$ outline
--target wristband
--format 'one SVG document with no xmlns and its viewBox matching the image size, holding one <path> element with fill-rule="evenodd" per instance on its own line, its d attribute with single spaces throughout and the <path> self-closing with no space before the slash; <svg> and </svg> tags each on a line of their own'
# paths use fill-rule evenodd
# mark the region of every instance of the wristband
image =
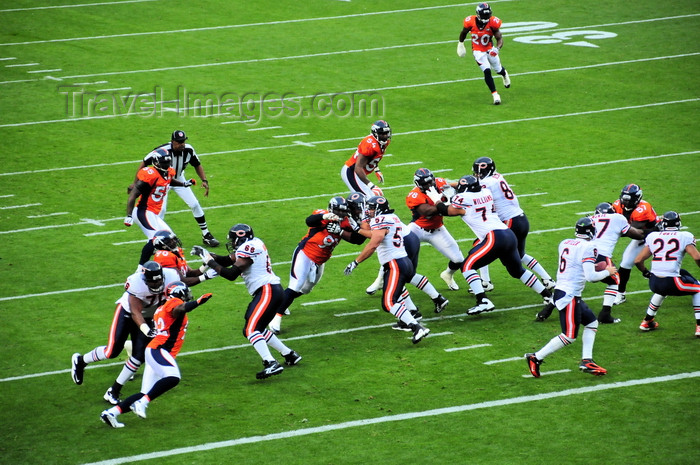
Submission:
<svg viewBox="0 0 700 465">
<path fill-rule="evenodd" d="M 206 281 L 209 278 L 205 275 L 207 274 L 203 274 L 199 276 L 199 281 L 202 282 Z"/>
<path fill-rule="evenodd" d="M 139 327 L 143 334 L 147 336 L 149 335 L 151 327 L 146 323 L 142 323 Z"/>
<path fill-rule="evenodd" d="M 438 213 L 444 216 L 447 216 L 448 214 L 448 206 L 446 205 L 442 202 L 438 202 L 435 206 L 437 210 Z"/>
<path fill-rule="evenodd" d="M 198 268 L 198 269 L 201 273 L 205 273 L 209 267 L 205 263 Z"/>
</svg>

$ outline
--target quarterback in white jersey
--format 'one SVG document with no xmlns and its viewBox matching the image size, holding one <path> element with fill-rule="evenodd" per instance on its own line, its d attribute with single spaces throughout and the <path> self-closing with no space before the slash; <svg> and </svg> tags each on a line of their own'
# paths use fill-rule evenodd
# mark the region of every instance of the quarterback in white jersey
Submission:
<svg viewBox="0 0 700 465">
<path fill-rule="evenodd" d="M 692 257 L 700 267 L 700 253 L 697 249 L 695 237 L 688 231 L 680 231 L 681 219 L 677 212 L 669 211 L 663 214 L 661 221 L 662 231 L 651 232 L 646 238 L 644 247 L 636 258 L 634 262 L 637 267 L 645 276 L 649 276 L 649 285 L 654 294 L 651 299 L 645 317 L 640 326 L 641 331 L 648 331 L 656 329 L 658 325 L 654 318 L 664 299 L 668 296 L 692 295 L 692 301 L 696 322 L 695 336 L 700 338 L 700 282 L 687 271 L 681 268 L 682 262 L 686 253 Z M 653 257 L 651 263 L 651 272 L 647 269 L 644 263 L 649 257 Z"/>
<path fill-rule="evenodd" d="M 605 270 L 595 272 L 595 262 L 597 253 L 595 243 L 592 241 L 595 235 L 595 227 L 593 222 L 588 216 L 578 220 L 575 227 L 576 239 L 567 239 L 561 242 L 558 249 L 560 258 L 553 303 L 559 311 L 560 323 L 562 332 L 553 338 L 537 352 L 524 355 L 531 373 L 535 378 L 540 376 L 539 366 L 547 356 L 575 341 L 579 330 L 579 326 L 583 325 L 583 342 L 582 357 L 579 367 L 581 371 L 599 376 L 608 372 L 594 362 L 592 352 L 598 325 L 597 317 L 581 298 L 586 281 L 598 281 L 618 272 L 614 266 L 608 265 Z"/>
<path fill-rule="evenodd" d="M 119 397 L 122 387 L 134 374 L 145 360 L 145 349 L 155 332 L 151 324 L 153 313 L 164 298 L 163 289 L 172 282 L 179 280 L 179 273 L 173 269 L 164 269 L 157 262 L 147 261 L 134 273 L 128 277 L 125 283 L 125 291 L 116 302 L 116 308 L 110 329 L 108 341 L 106 345 L 96 347 L 84 355 L 77 353 L 72 356 L 72 367 L 71 372 L 73 380 L 76 384 L 82 384 L 85 368 L 89 363 L 115 358 L 121 354 L 127 340 L 131 337 L 132 349 L 120 373 L 113 384 L 104 395 L 104 399 L 116 406 L 119 401 Z"/>
<path fill-rule="evenodd" d="M 495 209 L 499 219 L 505 223 L 515 234 L 518 242 L 518 251 L 520 255 L 522 264 L 539 275 L 544 285 L 550 290 L 554 288 L 555 282 L 541 264 L 533 257 L 525 252 L 526 242 L 530 227 L 528 218 L 520 206 L 517 196 L 503 176 L 497 172 L 495 163 L 490 157 L 480 157 L 475 160 L 472 167 L 474 175 L 480 179 L 482 186 L 491 190 Z M 488 266 L 479 270 L 482 280 L 490 284 L 490 278 Z"/>
<path fill-rule="evenodd" d="M 418 343 L 429 334 L 430 330 L 421 325 L 410 312 L 402 295 L 406 283 L 410 282 L 415 274 L 414 264 L 409 258 L 405 248 L 404 235 L 406 235 L 407 228 L 395 214 L 393 209 L 390 209 L 388 200 L 381 196 L 372 196 L 366 202 L 366 215 L 369 219 L 371 234 L 370 240 L 356 259 L 346 266 L 344 271 L 345 275 L 350 275 L 358 265 L 372 256 L 376 250 L 384 275 L 382 305 L 383 310 L 390 313 L 409 327 L 413 334 L 413 344 Z"/>
<path fill-rule="evenodd" d="M 462 273 L 476 297 L 477 305 L 466 312 L 471 315 L 493 310 L 496 306 L 485 296 L 485 292 L 481 279 L 475 270 L 487 265 L 497 259 L 502 262 L 511 276 L 519 280 L 542 296 L 547 304 L 552 294 L 537 278 L 533 273 L 523 268 L 517 248 L 517 239 L 512 231 L 499 219 L 494 210 L 492 193 L 486 188 L 482 188 L 480 181 L 474 176 L 468 175 L 461 177 L 457 184 L 456 193 L 448 206 L 437 197 L 432 198 L 439 213 L 444 216 L 460 216 L 476 235 L 478 240 L 469 252 L 462 266 Z M 432 191 L 429 195 L 434 196 Z"/>
<path fill-rule="evenodd" d="M 263 379 L 281 373 L 284 369 L 271 354 L 268 346 L 277 350 L 284 357 L 286 365 L 296 365 L 302 357 L 282 343 L 273 332 L 266 328 L 273 319 L 284 299 L 284 292 L 278 276 L 273 272 L 270 258 L 265 245 L 261 239 L 255 237 L 253 230 L 249 225 L 240 223 L 233 226 L 228 233 L 228 241 L 226 245 L 229 255 L 221 256 L 209 253 L 206 249 L 196 246 L 192 249 L 192 254 L 200 256 L 205 264 L 225 279 L 232 281 L 242 275 L 249 294 L 254 297 L 247 307 L 243 334 L 262 358 L 263 370 L 256 374 L 256 379 Z"/>
<path fill-rule="evenodd" d="M 616 212 L 610 203 L 602 202 L 596 207 L 595 214 L 591 217 L 597 230 L 594 240 L 598 253 L 596 263 L 603 262 L 611 263 L 614 249 L 620 237 L 626 236 L 636 240 L 644 240 L 643 230 L 632 227 L 624 216 Z M 603 306 L 597 317 L 600 323 L 618 323 L 622 320 L 611 315 L 612 307 L 618 295 L 619 275 L 613 275 L 600 281 L 608 285 L 604 291 Z"/>
</svg>

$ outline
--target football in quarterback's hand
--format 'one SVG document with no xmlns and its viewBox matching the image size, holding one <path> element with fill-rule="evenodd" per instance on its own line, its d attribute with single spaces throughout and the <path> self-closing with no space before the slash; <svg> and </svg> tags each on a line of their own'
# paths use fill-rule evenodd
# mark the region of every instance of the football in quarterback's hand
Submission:
<svg viewBox="0 0 700 465">
<path fill-rule="evenodd" d="M 602 271 L 606 269 L 608 265 L 607 262 L 603 261 L 595 263 L 595 271 Z"/>
</svg>

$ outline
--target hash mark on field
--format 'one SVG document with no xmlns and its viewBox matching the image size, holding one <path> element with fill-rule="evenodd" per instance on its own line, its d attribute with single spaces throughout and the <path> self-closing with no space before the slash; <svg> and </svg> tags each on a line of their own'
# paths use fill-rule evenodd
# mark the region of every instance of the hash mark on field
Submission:
<svg viewBox="0 0 700 465">
<path fill-rule="evenodd" d="M 327 151 L 330 152 L 339 152 L 344 151 L 342 152 L 356 150 L 358 146 L 354 146 L 349 148 L 331 149 Z"/>
<path fill-rule="evenodd" d="M 42 215 L 31 215 L 25 216 L 28 218 L 39 218 L 55 216 L 64 215 L 70 213 L 68 212 L 57 212 L 55 213 L 46 214 Z"/>
<path fill-rule="evenodd" d="M 133 88 L 129 87 L 123 87 L 119 88 L 111 88 L 101 89 L 97 89 L 97 92 L 110 92 L 115 91 L 130 90 Z"/>
<path fill-rule="evenodd" d="M 304 132 L 302 133 L 292 134 L 278 135 L 274 135 L 271 137 L 276 138 L 282 138 L 295 137 L 308 135 L 311 133 Z"/>
<path fill-rule="evenodd" d="M 280 439 L 284 439 L 355 428 L 387 423 L 433 417 L 444 415 L 527 403 L 557 398 L 564 398 L 576 395 L 628 387 L 653 384 L 700 377 L 700 371 L 637 379 L 562 390 L 502 399 L 489 400 L 477 403 L 453 406 L 421 411 L 417 411 L 372 418 L 367 418 L 320 426 L 286 431 L 264 435 L 251 436 L 184 447 L 104 460 L 99 462 L 88 463 L 83 465 L 114 465 L 208 451 L 254 443 L 271 442 L 276 445 Z"/>
<path fill-rule="evenodd" d="M 55 72 L 62 71 L 62 69 L 43 69 L 41 70 L 35 70 L 27 71 L 27 73 L 31 74 L 42 73 Z"/>
<path fill-rule="evenodd" d="M 23 208 L 27 207 L 38 206 L 43 205 L 40 203 L 34 203 L 32 204 L 18 205 L 12 206 L 0 207 L 0 210 L 10 209 Z"/>
<path fill-rule="evenodd" d="M 378 309 L 369 309 L 371 310 L 367 310 L 352 312 L 335 314 L 333 315 L 337 317 L 349 316 L 368 313 L 377 312 L 380 310 Z"/>
<path fill-rule="evenodd" d="M 0 198 L 5 198 L 14 197 L 15 194 L 9 194 L 5 195 L 0 195 Z"/>
<path fill-rule="evenodd" d="M 85 236 L 92 236 L 103 235 L 126 232 L 126 230 L 124 229 L 119 229 L 121 230 L 104 231 L 100 232 L 88 233 L 82 234 Z"/>
<path fill-rule="evenodd" d="M 571 370 L 569 369 L 563 369 L 561 370 L 556 370 L 544 372 L 540 372 L 541 376 L 571 372 Z M 522 375 L 522 377 L 527 378 L 533 378 L 535 377 L 531 374 L 524 374 L 526 375 Z"/>
<path fill-rule="evenodd" d="M 467 350 L 477 348 L 486 347 L 490 347 L 493 345 L 488 343 L 483 343 L 485 344 L 478 344 L 469 346 L 459 347 L 445 349 L 444 348 L 445 352 L 450 352 L 463 350 Z"/>
<path fill-rule="evenodd" d="M 35 66 L 39 64 L 40 63 L 25 63 L 21 64 L 16 64 L 6 65 L 4 66 L 8 68 L 17 67 L 24 67 Z"/>
<path fill-rule="evenodd" d="M 249 119 L 251 120 L 245 120 L 229 121 L 225 121 L 220 124 L 228 124 L 247 123 L 253 123 L 257 121 L 253 119 Z"/>
<path fill-rule="evenodd" d="M 138 240 L 134 241 L 130 241 L 124 242 L 112 243 L 112 245 L 124 245 L 140 243 L 143 244 L 144 242 L 144 240 Z M 188 260 L 188 262 L 192 261 L 194 260 Z"/>
<path fill-rule="evenodd" d="M 260 131 L 274 129 L 278 129 L 283 127 L 281 126 L 271 126 L 273 127 L 269 127 L 251 128 L 247 130 L 249 131 Z"/>
<path fill-rule="evenodd" d="M 104 226 L 106 225 L 102 222 L 98 220 L 95 220 L 87 218 L 81 218 L 81 221 L 85 222 L 87 224 L 91 224 L 97 226 Z"/>
<path fill-rule="evenodd" d="M 423 164 L 423 162 L 421 161 L 413 161 L 415 162 L 410 162 L 395 164 L 390 164 L 384 165 L 387 167 L 407 166 L 414 165 Z"/>
<path fill-rule="evenodd" d="M 525 359 L 522 357 L 512 357 L 510 358 L 502 359 L 484 362 L 485 365 L 490 365 L 498 363 L 514 361 L 520 361 Z"/>
<path fill-rule="evenodd" d="M 322 304 L 336 302 L 345 301 L 348 299 L 344 298 L 337 298 L 339 299 L 334 299 L 326 300 L 311 302 L 302 303 L 301 305 L 304 306 L 309 306 Z"/>
<path fill-rule="evenodd" d="M 554 203 L 544 204 L 540 205 L 544 207 L 555 206 L 564 205 L 568 204 L 579 203 L 582 201 L 580 200 L 574 200 L 572 201 L 567 201 Z"/>
</svg>

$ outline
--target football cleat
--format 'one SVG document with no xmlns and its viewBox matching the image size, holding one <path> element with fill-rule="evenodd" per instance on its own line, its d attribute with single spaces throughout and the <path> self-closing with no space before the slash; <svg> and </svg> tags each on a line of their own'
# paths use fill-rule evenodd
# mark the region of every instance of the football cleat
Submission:
<svg viewBox="0 0 700 465">
<path fill-rule="evenodd" d="M 606 374 L 607 370 L 601 367 L 594 362 L 593 359 L 582 359 L 581 364 L 580 362 L 579 368 L 582 372 L 591 374 L 597 376 L 602 376 Z"/>
<path fill-rule="evenodd" d="M 511 83 L 509 75 L 507 71 L 505 71 L 505 73 L 503 77 L 503 83 L 505 88 L 510 88 Z"/>
<path fill-rule="evenodd" d="M 449 272 L 448 270 L 444 270 L 440 275 L 440 278 L 444 280 L 447 285 L 449 290 L 453 290 L 454 291 L 459 290 L 459 286 L 457 284 L 454 279 L 454 274 Z"/>
<path fill-rule="evenodd" d="M 500 94 L 499 96 L 498 92 L 493 92 L 492 94 L 493 100 L 493 104 L 496 105 L 500 105 L 501 103 Z"/>
<path fill-rule="evenodd" d="M 103 410 L 105 411 L 101 412 L 100 418 L 104 423 L 113 428 L 121 428 L 125 426 L 125 425 L 117 420 L 117 416 L 111 413 L 107 410 Z"/>
<path fill-rule="evenodd" d="M 297 353 L 293 350 L 287 354 L 284 355 L 286 365 L 290 366 L 298 364 L 302 359 L 302 357 Z"/>
<path fill-rule="evenodd" d="M 467 315 L 476 315 L 485 312 L 491 311 L 495 309 L 495 305 L 488 299 L 484 299 L 475 306 L 467 310 Z"/>
<path fill-rule="evenodd" d="M 407 324 L 400 320 L 398 322 L 394 323 L 391 327 L 392 329 L 402 331 L 412 331 L 411 327 Z"/>
<path fill-rule="evenodd" d="M 640 330 L 645 331 L 645 332 L 654 330 L 658 328 L 658 322 L 657 322 L 653 319 L 649 321 L 645 320 L 642 321 L 639 327 Z M 697 334 L 697 329 L 696 331 L 696 336 Z"/>
<path fill-rule="evenodd" d="M 626 302 L 626 298 L 625 293 L 618 292 L 618 293 L 614 302 L 613 305 L 619 305 Z"/>
<path fill-rule="evenodd" d="M 383 275 L 379 277 L 378 277 L 370 286 L 366 288 L 366 293 L 370 295 L 371 295 L 375 294 L 378 290 L 382 288 L 383 284 Z"/>
<path fill-rule="evenodd" d="M 106 392 L 103 397 L 105 401 L 106 401 L 112 405 L 117 405 L 120 401 L 118 392 L 115 396 L 112 388 L 111 386 Z"/>
<path fill-rule="evenodd" d="M 414 319 L 418 321 L 422 320 L 423 316 L 421 312 L 416 308 L 415 309 L 409 310 L 410 314 L 414 317 Z"/>
<path fill-rule="evenodd" d="M 449 303 L 449 299 L 448 301 L 444 296 L 440 295 L 433 300 L 434 304 L 435 302 L 435 307 L 434 312 L 437 313 L 441 313 Z"/>
<path fill-rule="evenodd" d="M 74 384 L 80 385 L 83 383 L 84 369 L 86 365 L 84 362 L 80 353 L 76 353 L 72 355 L 71 364 L 71 374 Z"/>
<path fill-rule="evenodd" d="M 598 321 L 603 324 L 613 324 L 620 323 L 622 319 L 612 317 L 610 313 L 611 312 L 605 312 L 601 311 L 598 316 Z"/>
<path fill-rule="evenodd" d="M 143 397 L 130 405 L 130 410 L 138 416 L 145 419 L 147 416 L 146 411 L 148 406 L 148 402 Z"/>
<path fill-rule="evenodd" d="M 413 344 L 417 344 L 431 332 L 428 328 L 424 327 L 418 323 L 414 323 L 416 324 L 411 325 L 411 330 L 413 331 L 413 335 L 412 340 Z"/>
<path fill-rule="evenodd" d="M 540 322 L 544 321 L 550 316 L 552 312 L 555 307 L 553 303 L 549 303 L 539 312 L 536 314 L 536 318 L 535 320 L 536 322 Z"/>
<path fill-rule="evenodd" d="M 542 282 L 546 289 L 553 291 L 556 285 L 556 282 L 552 279 L 542 279 Z"/>
<path fill-rule="evenodd" d="M 217 247 L 221 244 L 220 243 L 211 233 L 212 232 L 208 232 L 203 236 L 202 240 L 205 245 L 213 247 Z"/>
<path fill-rule="evenodd" d="M 256 374 L 256 379 L 264 379 L 274 375 L 280 374 L 285 368 L 279 364 L 276 360 L 271 361 L 263 361 L 264 369 Z"/>
<path fill-rule="evenodd" d="M 534 353 L 528 353 L 524 355 L 524 356 L 528 364 L 528 367 L 533 377 L 538 378 L 540 377 L 540 366 L 544 361 L 537 359 Z"/>
</svg>

